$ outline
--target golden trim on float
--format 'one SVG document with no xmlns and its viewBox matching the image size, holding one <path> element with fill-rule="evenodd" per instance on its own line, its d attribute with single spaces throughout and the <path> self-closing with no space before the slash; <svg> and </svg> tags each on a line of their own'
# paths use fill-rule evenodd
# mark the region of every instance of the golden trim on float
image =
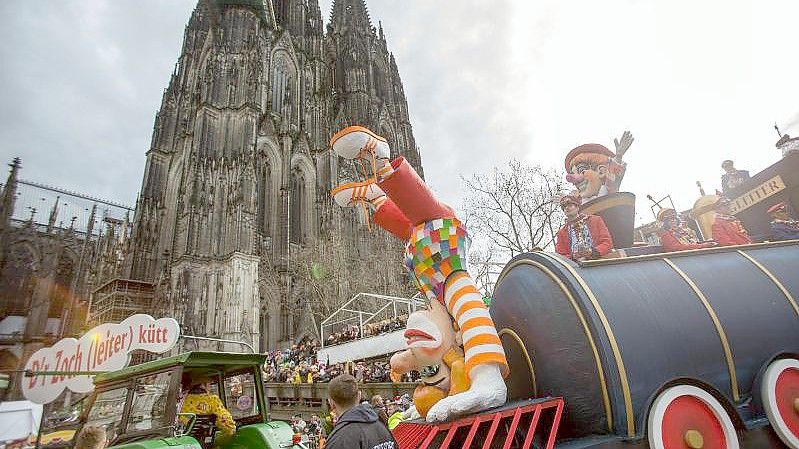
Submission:
<svg viewBox="0 0 799 449">
<path fill-rule="evenodd" d="M 588 260 L 580 263 L 581 267 L 603 266 L 607 265 L 628 263 L 636 261 L 649 260 L 661 260 L 667 258 L 675 258 L 699 255 L 729 252 L 732 248 L 738 248 L 743 250 L 764 248 L 769 247 L 790 246 L 799 244 L 799 239 L 794 239 L 782 241 L 757 243 L 743 245 L 721 246 L 673 252 L 667 252 L 607 259 Z"/>
<path fill-rule="evenodd" d="M 604 312 L 595 295 L 585 281 L 572 266 L 563 260 L 558 256 L 542 253 L 542 255 L 556 261 L 570 272 L 576 279 L 587 295 L 600 319 L 609 341 L 613 352 L 619 374 L 625 406 L 627 425 L 627 433 L 629 437 L 635 436 L 635 427 L 632 402 L 630 389 L 626 371 L 617 341 Z"/>
<path fill-rule="evenodd" d="M 719 319 L 711 305 L 703 293 L 691 278 L 668 258 L 663 259 L 686 283 L 694 292 L 697 297 L 704 306 L 714 325 L 721 341 L 728 367 L 732 394 L 735 402 L 740 401 L 740 396 L 735 367 L 731 349 L 725 332 L 721 324 Z"/>
<path fill-rule="evenodd" d="M 501 340 L 501 337 L 506 334 L 509 335 L 516 340 L 521 347 L 523 351 L 524 356 L 527 362 L 532 378 L 533 397 L 538 397 L 537 382 L 537 378 L 535 372 L 533 363 L 526 347 L 519 335 L 513 330 L 509 328 L 504 328 L 497 333 Z"/>
<path fill-rule="evenodd" d="M 581 208 L 580 212 L 586 215 L 594 214 L 599 211 L 614 207 L 629 205 L 635 205 L 635 200 L 634 196 L 623 195 L 621 196 L 616 196 L 603 201 L 598 201 Z M 593 201 L 606 197 L 597 197 Z"/>
<path fill-rule="evenodd" d="M 797 315 L 799 317 L 799 306 L 791 294 L 777 278 L 764 266 L 758 261 L 742 250 L 738 250 L 737 252 L 747 259 L 766 275 L 778 288 L 783 294 Z"/>
<path fill-rule="evenodd" d="M 550 269 L 539 262 L 531 260 L 519 260 L 506 266 L 500 274 L 495 285 L 494 291 L 497 291 L 506 274 L 515 267 L 521 265 L 531 265 L 541 270 L 554 281 L 567 297 L 575 311 L 590 345 L 595 361 L 597 369 L 605 412 L 609 431 L 613 432 L 613 418 L 607 385 L 602 364 L 595 341 L 585 318 L 574 297 L 562 280 Z"/>
</svg>

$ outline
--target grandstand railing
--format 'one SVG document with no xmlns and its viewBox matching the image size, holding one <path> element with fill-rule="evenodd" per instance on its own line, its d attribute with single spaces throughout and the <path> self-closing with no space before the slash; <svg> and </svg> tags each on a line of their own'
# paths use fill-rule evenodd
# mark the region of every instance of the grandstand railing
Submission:
<svg viewBox="0 0 799 449">
<path fill-rule="evenodd" d="M 356 325 L 359 331 L 358 338 L 364 338 L 364 326 L 386 319 L 392 319 L 406 317 L 425 305 L 420 293 L 410 298 L 398 297 L 368 293 L 358 293 L 340 307 L 320 324 L 321 345 L 325 347 L 329 335 L 348 326 Z"/>
</svg>

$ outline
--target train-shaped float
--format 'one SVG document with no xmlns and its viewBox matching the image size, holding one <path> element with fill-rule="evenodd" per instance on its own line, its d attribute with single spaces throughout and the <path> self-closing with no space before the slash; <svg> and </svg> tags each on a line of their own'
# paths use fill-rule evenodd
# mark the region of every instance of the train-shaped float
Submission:
<svg viewBox="0 0 799 449">
<path fill-rule="evenodd" d="M 500 276 L 491 310 L 514 372 L 508 380 L 509 400 L 545 396 L 563 396 L 566 406 L 559 429 L 559 439 L 565 441 L 606 434 L 599 447 L 698 448 L 702 447 L 799 448 L 799 304 L 799 241 L 792 241 L 631 257 L 584 263 L 582 267 L 557 255 L 542 252 L 520 255 L 509 262 Z"/>
<path fill-rule="evenodd" d="M 577 263 L 555 253 L 537 252 L 518 255 L 507 263 L 496 282 L 490 311 L 512 369 L 507 380 L 508 406 L 447 423 L 428 425 L 419 422 L 400 425 L 396 431 L 401 448 L 486 447 L 633 449 L 718 449 L 759 448 L 799 449 L 799 240 L 769 241 L 766 208 L 778 200 L 799 208 L 799 155 L 794 152 L 728 193 L 738 208 L 735 213 L 760 243 L 672 252 L 653 247 L 630 247 L 618 257 Z M 620 193 L 587 204 L 595 213 L 613 214 L 600 203 L 612 204 L 629 213 L 635 201 Z M 610 216 L 605 218 L 616 242 L 630 240 L 628 235 L 617 238 L 618 232 L 632 233 L 631 221 Z M 702 228 L 707 200 L 703 198 L 694 210 L 697 228 Z"/>
</svg>

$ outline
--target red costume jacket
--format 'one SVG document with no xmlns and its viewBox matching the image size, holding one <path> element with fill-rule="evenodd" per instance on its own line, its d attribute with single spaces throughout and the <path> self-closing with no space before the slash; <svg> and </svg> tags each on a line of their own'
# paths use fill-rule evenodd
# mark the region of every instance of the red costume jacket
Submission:
<svg viewBox="0 0 799 449">
<path fill-rule="evenodd" d="M 589 215 L 581 219 L 586 220 L 595 253 L 602 257 L 607 254 L 613 249 L 613 243 L 612 238 L 604 221 L 601 217 L 594 215 Z M 569 230 L 573 223 L 567 222 L 558 232 L 556 238 L 556 251 L 557 253 L 573 259 Z"/>
<path fill-rule="evenodd" d="M 712 231 L 713 239 L 721 246 L 739 245 L 752 243 L 751 239 L 746 231 L 741 224 L 739 220 L 734 217 L 717 214 L 712 227 Z"/>
<path fill-rule="evenodd" d="M 671 252 L 676 251 L 680 251 L 693 249 L 708 248 L 714 246 L 713 242 L 698 243 L 682 243 L 672 232 L 661 230 L 659 234 L 661 245 L 665 251 Z"/>
</svg>

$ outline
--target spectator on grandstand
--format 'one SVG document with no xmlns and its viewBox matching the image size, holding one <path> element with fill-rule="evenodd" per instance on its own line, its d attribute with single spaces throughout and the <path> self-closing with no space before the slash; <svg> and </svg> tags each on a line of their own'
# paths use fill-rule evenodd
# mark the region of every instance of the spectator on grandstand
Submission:
<svg viewBox="0 0 799 449">
<path fill-rule="evenodd" d="M 318 341 L 310 339 L 304 339 L 289 349 L 274 351 L 268 355 L 264 368 L 264 382 L 271 382 L 288 383 L 298 385 L 304 383 L 326 383 L 336 376 L 346 373 L 354 375 L 359 381 L 375 383 L 380 382 L 391 382 L 389 375 L 390 369 L 387 361 L 370 361 L 348 362 L 347 364 L 337 363 L 329 366 L 317 359 Z M 419 374 L 412 373 L 403 377 L 405 381 L 414 382 Z"/>
</svg>

